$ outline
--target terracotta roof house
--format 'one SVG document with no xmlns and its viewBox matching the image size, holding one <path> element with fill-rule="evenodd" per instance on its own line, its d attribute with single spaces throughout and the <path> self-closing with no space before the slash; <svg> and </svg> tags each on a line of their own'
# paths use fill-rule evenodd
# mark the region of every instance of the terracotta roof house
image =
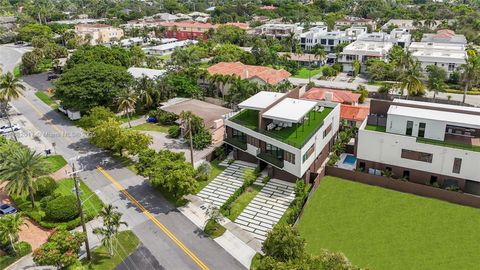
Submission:
<svg viewBox="0 0 480 270">
<path fill-rule="evenodd" d="M 357 105 L 361 94 L 354 93 L 348 90 L 343 90 L 328 88 L 313 87 L 304 94 L 303 98 L 307 99 L 331 101 L 340 103 L 347 104 Z"/>
<path fill-rule="evenodd" d="M 261 66 L 246 65 L 240 62 L 221 62 L 211 66 L 207 69 L 210 74 L 235 75 L 243 79 L 248 79 L 256 82 L 260 84 L 268 84 L 275 85 L 280 83 L 288 79 L 291 75 L 288 71 L 284 70 L 277 70 L 272 68 Z"/>
<path fill-rule="evenodd" d="M 359 106 L 355 105 L 341 104 L 340 111 L 340 118 L 347 121 L 348 122 L 350 126 L 360 126 L 361 123 L 368 117 L 369 113 L 369 107 L 367 106 Z"/>
</svg>

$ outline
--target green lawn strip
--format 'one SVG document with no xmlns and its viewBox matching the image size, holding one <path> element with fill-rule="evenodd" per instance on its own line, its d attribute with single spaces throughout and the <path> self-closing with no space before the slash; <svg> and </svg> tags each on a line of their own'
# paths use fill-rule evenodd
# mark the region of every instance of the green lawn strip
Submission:
<svg viewBox="0 0 480 270">
<path fill-rule="evenodd" d="M 226 216 L 228 218 L 232 221 L 234 221 L 248 205 L 255 197 L 260 191 L 262 187 L 257 185 L 253 185 L 251 186 L 246 188 L 246 189 L 231 205 L 231 207 L 228 212 Z"/>
<path fill-rule="evenodd" d="M 453 148 L 458 149 L 468 150 L 471 151 L 480 152 L 480 146 L 470 145 L 458 143 L 442 141 L 418 137 L 416 142 L 427 144 L 435 145 Z"/>
<path fill-rule="evenodd" d="M 39 90 L 40 91 L 35 92 L 35 95 L 43 102 L 54 109 L 58 107 L 58 104 L 53 100 L 52 99 L 48 94 L 43 91 Z"/>
<path fill-rule="evenodd" d="M 67 163 L 63 156 L 59 155 L 50 155 L 52 156 L 45 157 L 44 160 L 45 160 L 47 164 L 46 169 L 47 173 L 53 173 L 64 167 Z"/>
<path fill-rule="evenodd" d="M 382 132 L 386 132 L 386 127 L 374 125 L 366 125 L 365 128 L 365 130 L 374 131 Z"/>
<path fill-rule="evenodd" d="M 212 238 L 216 238 L 224 234 L 226 230 L 225 228 L 218 223 L 212 220 L 209 220 L 205 226 L 204 231 L 204 232 Z"/>
<path fill-rule="evenodd" d="M 211 171 L 209 177 L 207 181 L 203 181 L 199 182 L 198 181 L 197 190 L 195 193 L 195 194 L 199 192 L 206 186 L 221 173 L 226 169 L 226 167 L 220 166 L 221 160 L 220 160 L 217 159 L 210 162 L 211 166 Z"/>
<path fill-rule="evenodd" d="M 135 126 L 132 127 L 132 130 L 143 131 L 155 131 L 164 133 L 168 133 L 168 131 L 171 126 L 166 126 L 153 123 L 145 123 Z"/>
<path fill-rule="evenodd" d="M 292 127 L 282 128 L 279 130 L 272 130 L 266 133 L 269 135 L 295 147 L 300 147 L 317 129 L 333 109 L 325 107 L 322 112 L 313 111 L 306 115 L 310 118 L 302 124 L 297 125 L 293 123 Z M 315 118 L 313 114 L 313 113 L 315 113 Z"/>
<path fill-rule="evenodd" d="M 131 115 L 130 116 L 130 121 L 132 121 L 138 119 L 139 119 L 145 115 L 142 113 L 135 113 Z M 129 118 L 125 115 L 120 115 L 122 116 L 118 116 L 118 121 L 122 122 L 123 123 L 127 123 Z"/>
<path fill-rule="evenodd" d="M 310 78 L 312 78 L 317 75 L 320 74 L 325 66 L 323 66 L 319 68 L 312 68 L 309 74 L 309 70 L 308 67 L 302 67 L 302 68 L 298 70 L 298 72 L 294 75 L 291 77 L 298 78 L 308 79 L 310 74 Z"/>
<path fill-rule="evenodd" d="M 4 269 L 8 266 L 12 264 L 16 261 L 20 259 L 20 257 L 13 256 L 7 255 L 0 257 L 0 269 Z"/>
<path fill-rule="evenodd" d="M 31 209 L 31 203 L 28 196 L 19 196 L 11 195 L 12 199 L 19 210 L 31 218 L 44 228 L 57 228 L 72 229 L 80 225 L 80 218 L 78 217 L 73 220 L 65 222 L 59 222 L 43 220 L 45 213 L 41 208 L 40 203 L 40 198 L 35 198 L 35 208 Z M 102 201 L 80 180 L 80 192 L 82 200 L 89 199 L 84 204 L 84 208 L 86 219 L 89 220 L 93 219 L 99 212 L 102 209 L 103 205 Z M 59 186 L 54 192 L 65 195 L 74 195 L 73 190 L 73 180 L 68 178 L 69 179 L 63 179 L 58 181 Z"/>
<path fill-rule="evenodd" d="M 13 74 L 15 77 L 15 78 L 19 78 L 21 75 L 20 65 L 17 65 L 14 67 Z"/>
<path fill-rule="evenodd" d="M 118 244 L 113 257 L 109 257 L 109 250 L 107 246 L 102 245 L 98 247 L 92 251 L 92 261 L 90 262 L 84 260 L 82 264 L 88 267 L 88 269 L 109 270 L 115 269 L 119 265 L 129 256 L 135 251 L 138 246 L 140 242 L 139 240 L 132 231 L 122 231 L 117 235 Z"/>
<path fill-rule="evenodd" d="M 354 265 L 371 269 L 456 269 L 460 266 L 464 269 L 476 269 L 480 263 L 480 256 L 477 245 L 480 241 L 480 210 L 437 200 L 399 192 L 331 177 L 325 177 L 306 207 L 298 225 L 299 232 L 307 241 L 306 250 L 314 255 L 319 253 L 322 248 L 332 251 L 342 251 Z"/>
</svg>

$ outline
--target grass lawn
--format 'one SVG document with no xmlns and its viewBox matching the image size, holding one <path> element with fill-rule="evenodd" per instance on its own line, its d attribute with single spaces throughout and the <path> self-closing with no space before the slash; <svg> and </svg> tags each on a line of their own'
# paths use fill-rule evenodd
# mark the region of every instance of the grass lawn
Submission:
<svg viewBox="0 0 480 270">
<path fill-rule="evenodd" d="M 83 183 L 83 181 L 80 181 L 80 196 L 83 203 L 83 207 L 85 215 L 90 216 L 96 216 L 100 212 L 103 207 L 103 203 L 97 195 L 93 192 L 92 192 L 90 188 Z M 73 179 L 63 179 L 58 181 L 59 187 L 54 191 L 63 195 L 74 195 L 74 186 Z"/>
<path fill-rule="evenodd" d="M 368 123 L 365 127 L 365 130 L 374 131 L 382 132 L 386 132 L 386 127 L 374 125 L 368 125 Z"/>
<path fill-rule="evenodd" d="M 209 176 L 208 181 L 204 181 L 198 182 L 197 189 L 197 190 L 195 193 L 195 194 L 199 192 L 222 172 L 226 169 L 226 167 L 220 166 L 221 160 L 216 159 L 211 162 L 210 163 L 211 167 L 211 171 Z"/>
<path fill-rule="evenodd" d="M 231 209 L 227 213 L 226 217 L 233 221 L 236 219 L 247 206 L 255 197 L 260 191 L 262 188 L 261 186 L 253 185 L 249 187 L 231 204 Z"/>
<path fill-rule="evenodd" d="M 13 74 L 15 77 L 15 78 L 19 78 L 21 76 L 20 65 L 17 65 L 14 67 Z"/>
<path fill-rule="evenodd" d="M 47 164 L 46 169 L 49 174 L 57 171 L 66 165 L 67 165 L 67 161 L 65 160 L 63 156 L 59 155 L 50 155 L 52 156 L 45 157 L 44 160 L 45 160 Z"/>
<path fill-rule="evenodd" d="M 354 265 L 373 269 L 476 269 L 480 263 L 479 245 L 480 241 L 480 210 L 436 200 L 390 190 L 331 177 L 325 177 L 308 204 L 298 225 L 299 232 L 307 241 L 307 251 L 316 255 L 323 248 L 333 251 L 343 251 Z"/>
<path fill-rule="evenodd" d="M 4 269 L 8 266 L 12 264 L 16 261 L 20 259 L 20 257 L 11 256 L 7 255 L 0 257 L 0 269 Z"/>
<path fill-rule="evenodd" d="M 324 107 L 322 112 L 313 111 L 308 114 L 309 120 L 306 120 L 304 123 L 297 126 L 293 123 L 292 127 L 284 128 L 277 130 L 272 130 L 267 133 L 267 135 L 280 140 L 295 147 L 301 147 L 305 141 L 309 139 L 311 136 L 323 122 L 323 121 L 334 108 L 330 108 Z M 315 116 L 312 114 L 315 113 Z"/>
<path fill-rule="evenodd" d="M 88 269 L 109 270 L 115 269 L 119 265 L 131 254 L 135 251 L 140 242 L 139 240 L 132 231 L 122 231 L 117 235 L 118 243 L 118 247 L 113 257 L 109 257 L 109 251 L 107 246 L 100 246 L 92 251 L 92 260 L 89 264 L 85 259 L 82 264 L 88 267 Z"/>
<path fill-rule="evenodd" d="M 244 109 L 244 110 L 237 114 L 233 117 L 231 119 L 232 121 L 244 126 L 248 128 L 253 130 L 257 129 L 258 125 L 258 117 L 259 111 L 247 109 Z"/>
<path fill-rule="evenodd" d="M 43 102 L 54 109 L 58 107 L 58 104 L 54 101 L 51 98 L 48 94 L 43 91 L 40 90 L 40 91 L 35 92 L 35 95 Z"/>
<path fill-rule="evenodd" d="M 168 129 L 172 126 L 165 126 L 153 123 L 145 123 L 132 127 L 133 130 L 142 131 L 155 131 L 165 133 L 169 134 L 168 133 Z"/>
<path fill-rule="evenodd" d="M 205 226 L 204 231 L 204 232 L 212 238 L 216 238 L 224 234 L 226 230 L 225 228 L 218 223 L 210 220 L 210 222 L 209 220 Z"/>
<path fill-rule="evenodd" d="M 302 67 L 302 68 L 298 70 L 298 71 L 295 75 L 291 76 L 295 78 L 299 78 L 308 79 L 309 77 L 309 69 L 306 67 Z M 324 67 L 328 66 L 326 65 L 323 66 L 318 68 L 311 69 L 310 72 L 310 77 L 312 78 L 317 75 L 321 73 Z"/>
<path fill-rule="evenodd" d="M 138 112 L 135 113 L 131 115 L 130 116 L 130 121 L 132 121 L 138 119 L 139 119 L 145 115 L 142 113 L 136 113 Z M 120 115 L 122 116 L 118 116 L 118 121 L 122 122 L 123 123 L 127 123 L 128 121 L 128 117 L 125 115 Z"/>
</svg>

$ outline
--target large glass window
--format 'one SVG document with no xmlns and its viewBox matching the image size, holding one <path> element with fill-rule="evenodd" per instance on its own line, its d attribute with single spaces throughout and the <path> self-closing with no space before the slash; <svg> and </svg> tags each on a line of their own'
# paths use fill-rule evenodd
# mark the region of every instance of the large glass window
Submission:
<svg viewBox="0 0 480 270">
<path fill-rule="evenodd" d="M 303 163 L 314 153 L 315 145 L 313 144 L 304 154 L 302 157 L 302 163 Z"/>
<path fill-rule="evenodd" d="M 426 123 L 419 123 L 418 137 L 419 137 L 423 138 L 425 135 L 425 133 Z"/>
<path fill-rule="evenodd" d="M 433 154 L 410 150 L 402 149 L 401 156 L 401 158 L 407 159 L 424 162 L 431 163 L 432 163 L 433 158 Z"/>
<path fill-rule="evenodd" d="M 232 137 L 243 142 L 246 142 L 247 141 L 246 136 L 246 134 L 240 131 L 233 129 L 232 130 Z"/>
<path fill-rule="evenodd" d="M 408 136 L 412 136 L 413 128 L 413 121 L 407 121 L 406 130 L 406 135 Z"/>
<path fill-rule="evenodd" d="M 453 165 L 453 169 L 452 172 L 458 174 L 460 173 L 461 169 L 462 159 L 460 158 L 455 158 L 454 161 Z"/>
<path fill-rule="evenodd" d="M 265 152 L 275 157 L 280 160 L 283 160 L 283 155 L 284 157 L 283 151 L 284 150 L 277 147 L 267 143 Z"/>
</svg>

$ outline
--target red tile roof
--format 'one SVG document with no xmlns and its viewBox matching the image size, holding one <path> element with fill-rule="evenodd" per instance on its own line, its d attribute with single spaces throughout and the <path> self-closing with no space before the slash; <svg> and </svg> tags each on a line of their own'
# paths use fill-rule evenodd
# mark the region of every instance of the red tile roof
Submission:
<svg viewBox="0 0 480 270">
<path fill-rule="evenodd" d="M 219 26 L 208 23 L 204 23 L 192 21 L 180 21 L 176 22 L 172 21 L 163 21 L 165 22 L 160 22 L 159 25 L 167 27 L 173 26 L 182 27 L 187 27 L 206 28 L 216 28 Z"/>
<path fill-rule="evenodd" d="M 276 70 L 272 68 L 261 66 L 246 65 L 240 62 L 221 62 L 211 66 L 207 69 L 210 74 L 234 75 L 238 76 L 242 79 L 251 79 L 249 78 L 257 77 L 265 82 L 273 85 L 277 84 L 286 79 L 291 75 L 288 71 L 284 70 Z"/>
<path fill-rule="evenodd" d="M 369 107 L 363 106 L 348 105 L 344 104 L 339 104 L 341 105 L 340 116 L 341 119 L 351 120 L 353 121 L 360 122 L 367 118 L 367 117 L 369 113 Z"/>
<path fill-rule="evenodd" d="M 314 87 L 309 90 L 303 95 L 303 98 L 315 100 L 325 100 L 325 94 L 328 92 L 332 93 L 333 95 L 332 101 L 342 103 L 358 103 L 358 102 L 360 95 L 347 90 L 341 90 L 329 88 L 324 88 Z"/>
<path fill-rule="evenodd" d="M 435 37 L 442 37 L 449 38 L 455 36 L 455 32 L 451 30 L 447 29 L 441 29 L 440 31 L 439 29 L 435 35 Z"/>
</svg>

